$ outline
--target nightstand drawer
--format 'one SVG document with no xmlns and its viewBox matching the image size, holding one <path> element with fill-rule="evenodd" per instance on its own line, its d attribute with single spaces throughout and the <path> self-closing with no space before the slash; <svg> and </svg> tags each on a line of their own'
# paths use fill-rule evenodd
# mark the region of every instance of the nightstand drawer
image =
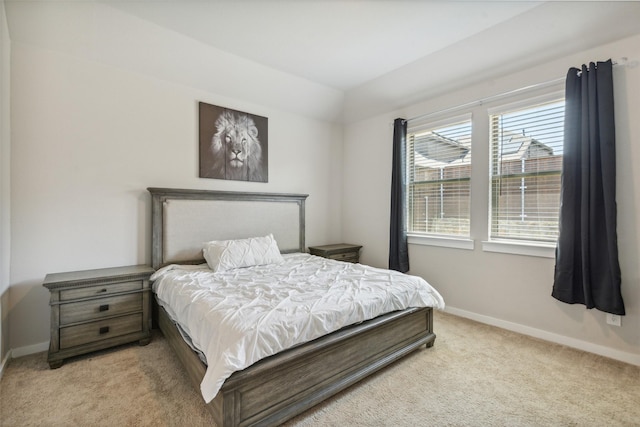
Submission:
<svg viewBox="0 0 640 427">
<path fill-rule="evenodd" d="M 134 293 L 104 298 L 64 304 L 60 305 L 60 324 L 63 325 L 90 320 L 98 320 L 102 318 L 139 311 L 142 311 L 142 293 Z"/>
<path fill-rule="evenodd" d="M 60 349 L 64 349 L 73 347 L 118 336 L 142 331 L 142 313 L 135 314 L 75 326 L 60 328 Z"/>
<path fill-rule="evenodd" d="M 89 287 L 75 289 L 61 290 L 60 293 L 60 300 L 63 301 L 92 297 L 106 296 L 117 293 L 139 290 L 143 289 L 143 283 L 140 279 L 139 281 L 129 281 L 118 283 L 114 283 L 106 285 L 105 284 Z"/>
<path fill-rule="evenodd" d="M 330 259 L 332 259 L 341 261 L 357 263 L 358 261 L 358 255 L 352 252 L 350 253 L 346 253 L 332 254 L 327 257 Z"/>
</svg>

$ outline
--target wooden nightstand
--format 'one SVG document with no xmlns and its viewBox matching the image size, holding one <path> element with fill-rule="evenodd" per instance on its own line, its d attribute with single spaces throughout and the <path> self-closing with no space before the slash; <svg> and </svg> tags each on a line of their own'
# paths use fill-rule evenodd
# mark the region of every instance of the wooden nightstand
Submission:
<svg viewBox="0 0 640 427">
<path fill-rule="evenodd" d="M 46 276 L 43 284 L 50 292 L 51 322 L 51 338 L 48 356 L 49 368 L 59 368 L 66 358 L 138 340 L 141 346 L 150 342 L 150 296 L 149 277 L 154 271 L 151 267 L 144 265 L 50 274 Z"/>
<path fill-rule="evenodd" d="M 355 263 L 359 263 L 359 252 L 362 247 L 361 245 L 345 244 L 334 244 L 330 245 L 316 246 L 309 247 L 309 251 L 311 254 L 331 259 Z"/>
</svg>

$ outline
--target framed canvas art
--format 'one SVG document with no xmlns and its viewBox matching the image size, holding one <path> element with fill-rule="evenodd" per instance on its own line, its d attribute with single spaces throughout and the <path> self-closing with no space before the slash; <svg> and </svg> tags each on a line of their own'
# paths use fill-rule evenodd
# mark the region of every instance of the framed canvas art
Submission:
<svg viewBox="0 0 640 427">
<path fill-rule="evenodd" d="M 199 131 L 200 177 L 205 178 L 261 182 L 268 182 L 268 119 L 261 116 L 200 102 L 199 107 Z"/>
</svg>

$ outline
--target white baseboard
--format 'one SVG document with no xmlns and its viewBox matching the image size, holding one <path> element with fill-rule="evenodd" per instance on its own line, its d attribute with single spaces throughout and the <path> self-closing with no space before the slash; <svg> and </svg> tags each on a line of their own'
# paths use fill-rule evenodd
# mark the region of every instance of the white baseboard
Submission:
<svg viewBox="0 0 640 427">
<path fill-rule="evenodd" d="M 640 366 L 640 354 L 636 354 L 622 351 L 576 339 L 515 323 L 447 306 L 445 312 L 476 321 L 540 339 L 606 357 L 634 365 Z"/>
<path fill-rule="evenodd" d="M 10 350 L 11 352 L 12 358 L 16 358 L 40 352 L 47 351 L 49 347 L 49 342 L 48 341 L 26 346 L 15 348 Z"/>
</svg>

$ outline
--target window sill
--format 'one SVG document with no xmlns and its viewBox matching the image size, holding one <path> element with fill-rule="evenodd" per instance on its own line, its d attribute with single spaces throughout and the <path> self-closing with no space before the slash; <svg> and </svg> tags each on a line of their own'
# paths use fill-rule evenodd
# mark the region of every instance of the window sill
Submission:
<svg viewBox="0 0 640 427">
<path fill-rule="evenodd" d="M 537 242 L 511 241 L 482 241 L 482 250 L 486 252 L 492 252 L 540 257 L 549 258 L 555 258 L 555 244 L 545 244 Z"/>
<path fill-rule="evenodd" d="M 452 248 L 458 249 L 473 250 L 474 248 L 474 240 L 468 239 L 442 236 L 442 237 L 420 235 L 416 234 L 408 234 L 408 243 L 411 244 Z"/>
</svg>

